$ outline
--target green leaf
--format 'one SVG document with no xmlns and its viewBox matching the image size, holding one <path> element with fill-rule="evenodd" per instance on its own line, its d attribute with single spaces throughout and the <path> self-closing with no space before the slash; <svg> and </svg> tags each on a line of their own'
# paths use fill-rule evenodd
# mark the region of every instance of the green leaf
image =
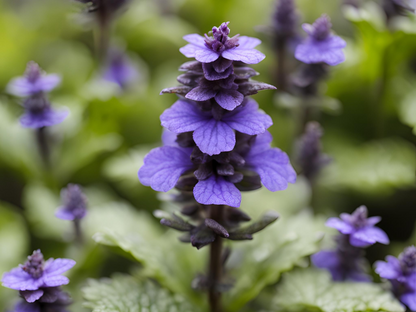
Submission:
<svg viewBox="0 0 416 312">
<path fill-rule="evenodd" d="M 314 218 L 311 213 L 305 211 L 295 216 L 283 218 L 259 233 L 255 235 L 253 240 L 248 242 L 233 244 L 232 249 L 233 251 L 228 263 L 228 268 L 231 276 L 237 277 L 234 287 L 225 296 L 224 302 L 228 305 L 226 311 L 239 311 L 249 301 L 255 298 L 264 287 L 275 283 L 279 280 L 281 273 L 290 270 L 295 266 L 305 257 L 318 251 L 320 242 L 326 229 L 324 225 L 325 220 L 320 218 Z"/>
<path fill-rule="evenodd" d="M 404 307 L 393 297 L 391 293 L 384 290 L 379 285 L 371 283 L 362 283 L 344 282 L 346 283 L 333 282 L 329 273 L 325 271 L 310 268 L 295 270 L 284 275 L 281 283 L 276 289 L 276 293 L 272 305 L 274 311 L 300 311 L 305 312 L 309 311 L 318 312 L 353 312 L 376 311 L 391 311 L 398 312 L 405 311 Z"/>
<path fill-rule="evenodd" d="M 416 169 L 416 150 L 414 146 L 408 142 L 399 138 L 392 138 L 374 141 L 362 145 L 352 144 L 341 144 L 339 137 L 334 137 L 330 144 L 326 144 L 329 148 L 329 153 L 334 160 L 326 169 L 326 176 L 325 174 L 322 181 L 327 187 L 334 188 L 349 188 L 361 193 L 388 194 L 398 188 L 409 187 L 414 187 L 414 173 Z"/>
<path fill-rule="evenodd" d="M 84 297 L 86 300 L 85 306 L 92 309 L 95 312 L 174 312 L 193 312 L 200 311 L 197 307 L 193 307 L 180 296 L 173 296 L 166 290 L 161 288 L 154 283 L 149 281 L 142 281 L 130 276 L 117 274 L 111 279 L 89 280 L 87 286 L 83 289 Z"/>
<path fill-rule="evenodd" d="M 23 218 L 18 213 L 18 208 L 0 202 L 0 255 L 1 253 L 0 262 L 0 275 L 16 266 L 24 260 L 27 252 L 29 236 L 28 235 Z M 16 291 L 8 289 L 4 287 L 0 287 L 0 310 L 5 311 L 9 308 L 12 301 L 16 300 L 18 296 Z"/>
</svg>

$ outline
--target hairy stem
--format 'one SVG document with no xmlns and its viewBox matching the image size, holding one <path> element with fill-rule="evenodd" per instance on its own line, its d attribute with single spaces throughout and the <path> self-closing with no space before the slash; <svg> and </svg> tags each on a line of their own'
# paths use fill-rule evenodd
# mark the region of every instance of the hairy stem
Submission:
<svg viewBox="0 0 416 312">
<path fill-rule="evenodd" d="M 210 312 L 222 312 L 221 298 L 221 294 L 218 290 L 218 285 L 221 281 L 222 277 L 222 269 L 223 265 L 222 252 L 222 239 L 218 235 L 215 240 L 210 246 L 210 250 L 209 269 L 208 276 L 209 286 L 208 293 L 210 308 Z M 221 224 L 222 220 L 223 208 L 222 206 L 218 206 L 212 205 L 210 209 L 210 217 L 214 220 Z"/>
<path fill-rule="evenodd" d="M 50 163 L 50 152 L 47 138 L 46 127 L 41 127 L 43 128 L 38 128 L 36 132 L 38 148 L 42 159 L 46 167 L 49 167 Z"/>
</svg>

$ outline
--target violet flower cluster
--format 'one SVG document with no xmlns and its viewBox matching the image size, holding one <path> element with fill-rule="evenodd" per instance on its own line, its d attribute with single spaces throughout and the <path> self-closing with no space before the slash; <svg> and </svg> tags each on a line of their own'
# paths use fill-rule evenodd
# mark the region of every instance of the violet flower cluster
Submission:
<svg viewBox="0 0 416 312">
<path fill-rule="evenodd" d="M 299 15 L 296 10 L 294 0 L 278 0 L 274 14 L 273 13 L 272 24 L 273 28 L 276 39 L 276 44 L 283 40 L 289 40 L 297 38 L 297 28 L 299 19 Z"/>
<path fill-rule="evenodd" d="M 326 225 L 336 229 L 341 233 L 336 238 L 337 245 L 336 250 L 327 250 L 321 251 L 313 255 L 311 259 L 313 263 L 316 267 L 327 269 L 332 275 L 334 281 L 343 281 L 347 280 L 356 281 L 371 281 L 370 277 L 366 272 L 366 261 L 364 257 L 364 252 L 363 248 L 370 246 L 378 242 L 384 244 L 389 244 L 389 239 L 385 232 L 379 228 L 375 226 L 381 219 L 380 217 L 368 217 L 368 212 L 366 206 L 359 206 L 352 214 L 342 213 L 339 218 L 329 218 Z"/>
<path fill-rule="evenodd" d="M 382 261 L 377 261 L 375 264 L 375 270 L 381 277 L 390 281 L 392 287 L 392 291 L 394 295 L 412 311 L 416 311 L 416 246 L 409 246 L 397 258 L 393 256 L 386 256 L 386 262 Z"/>
<path fill-rule="evenodd" d="M 273 86 L 249 79 L 258 74 L 246 64 L 258 64 L 265 56 L 255 48 L 261 41 L 257 39 L 238 35 L 229 38 L 230 30 L 227 22 L 218 27 L 213 27 L 212 32 L 204 37 L 197 34 L 188 35 L 183 38 L 190 43 L 179 50 L 186 56 L 198 60 L 185 63 L 179 69 L 185 73 L 177 77 L 182 86 L 165 89 L 161 93 L 175 93 L 180 96 L 179 100 L 161 115 L 161 124 L 168 130 L 164 134 L 164 146 L 154 149 L 145 157 L 143 166 L 138 173 L 141 182 L 157 191 L 166 192 L 175 187 L 182 193 L 175 199 L 192 204 L 183 213 L 203 221 L 209 213 L 206 207 L 210 205 L 223 205 L 231 207 L 239 207 L 241 202 L 241 191 L 259 189 L 262 184 L 271 191 L 283 190 L 296 181 L 296 174 L 290 163 L 288 156 L 279 149 L 270 147 L 272 137 L 267 130 L 272 124 L 271 118 L 259 109 L 258 105 L 253 99 L 246 97 L 261 90 L 276 89 Z M 200 247 L 213 240 L 216 234 L 226 237 L 230 236 L 225 229 L 228 220 L 214 226 L 211 221 L 195 228 L 176 219 L 166 222 L 183 231 L 189 231 L 193 245 Z M 235 212 L 239 210 L 226 208 L 233 217 L 229 222 L 233 224 L 249 220 L 248 216 Z M 203 242 L 194 238 L 204 232 L 210 232 L 204 237 L 211 237 Z"/>
<path fill-rule="evenodd" d="M 76 184 L 68 184 L 67 188 L 62 189 L 61 193 L 61 197 L 63 205 L 58 208 L 55 214 L 56 217 L 63 220 L 71 220 L 69 221 L 79 220 L 83 219 L 87 213 L 87 199 L 82 190 L 80 186 Z"/>
<path fill-rule="evenodd" d="M 37 129 L 54 125 L 61 123 L 69 114 L 68 110 L 55 110 L 52 106 L 47 97 L 47 93 L 48 93 L 58 86 L 61 80 L 59 76 L 55 74 L 45 74 L 36 62 L 29 62 L 24 76 L 12 79 L 8 85 L 8 92 L 13 95 L 24 98 L 23 105 L 25 112 L 20 119 L 20 123 L 24 127 Z"/>
<path fill-rule="evenodd" d="M 68 259 L 55 259 L 51 258 L 45 262 L 43 255 L 40 250 L 36 250 L 27 260 L 24 264 L 4 274 L 2 280 L 3 286 L 13 289 L 18 290 L 22 299 L 15 306 L 14 312 L 47 312 L 51 311 L 58 312 L 67 312 L 66 308 L 71 302 L 69 295 L 61 290 L 60 286 L 65 285 L 69 283 L 69 279 L 61 274 L 69 270 L 75 265 L 75 261 Z"/>
</svg>

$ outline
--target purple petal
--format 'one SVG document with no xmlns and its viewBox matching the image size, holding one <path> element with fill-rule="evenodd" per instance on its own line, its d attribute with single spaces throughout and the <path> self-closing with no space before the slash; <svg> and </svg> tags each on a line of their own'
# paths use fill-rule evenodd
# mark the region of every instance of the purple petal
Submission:
<svg viewBox="0 0 416 312">
<path fill-rule="evenodd" d="M 29 291 L 21 291 L 20 294 L 24 297 L 27 302 L 32 303 L 41 298 L 44 293 L 45 292 L 41 289 L 37 289 L 39 290 Z"/>
<path fill-rule="evenodd" d="M 351 234 L 350 239 L 350 240 L 351 245 L 358 247 L 365 247 L 373 244 L 377 242 L 384 244 L 389 244 L 389 239 L 386 233 L 379 228 L 375 227 L 366 227 L 361 229 L 360 229 L 356 232 Z"/>
<path fill-rule="evenodd" d="M 23 300 L 20 300 L 16 305 L 13 312 L 41 312 L 40 305 L 37 303 L 28 303 Z"/>
<path fill-rule="evenodd" d="M 180 176 L 185 172 L 193 168 L 193 165 L 190 159 L 190 157 L 192 150 L 188 149 L 164 146 L 152 150 L 144 159 L 144 164 L 140 169 L 138 173 L 139 178 L 142 184 L 147 186 L 151 186 L 153 190 L 166 192 L 174 187 Z"/>
<path fill-rule="evenodd" d="M 4 274 L 2 280 L 3 286 L 13 289 L 22 291 L 27 290 L 37 290 L 43 283 L 42 279 L 35 279 L 29 274 L 24 271 L 20 268 L 15 268 L 10 271 Z"/>
<path fill-rule="evenodd" d="M 261 40 L 257 39 L 257 38 L 245 36 L 242 36 L 238 38 L 238 44 L 239 44 L 238 48 L 243 49 L 254 49 L 257 45 L 261 44 Z"/>
<path fill-rule="evenodd" d="M 76 263 L 75 261 L 71 259 L 60 258 L 50 261 L 50 259 L 49 259 L 44 268 L 44 274 L 51 276 L 61 274 L 67 271 L 73 267 Z"/>
<path fill-rule="evenodd" d="M 340 260 L 337 253 L 333 251 L 321 251 L 317 253 L 312 255 L 311 258 L 312 262 L 316 267 L 328 269 L 329 268 L 334 268 L 338 266 L 340 261 L 338 260 Z"/>
<path fill-rule="evenodd" d="M 49 276 L 47 275 L 43 277 L 43 286 L 46 287 L 54 287 L 59 286 L 66 285 L 69 283 L 69 279 L 65 276 L 59 275 L 55 275 Z"/>
<path fill-rule="evenodd" d="M 345 234 L 350 234 L 354 232 L 355 230 L 356 229 L 349 224 L 338 218 L 329 218 L 326 222 L 326 226 L 337 229 L 340 233 Z"/>
<path fill-rule="evenodd" d="M 206 47 L 205 44 L 205 38 L 202 36 L 198 34 L 190 34 L 186 35 L 182 38 L 191 44 L 195 45 L 199 47 Z"/>
<path fill-rule="evenodd" d="M 232 49 L 224 51 L 222 54 L 223 57 L 230 60 L 236 61 L 240 61 L 247 64 L 256 64 L 262 61 L 265 57 L 265 55 L 259 51 L 254 49 L 242 49 L 239 47 L 237 47 Z"/>
<path fill-rule="evenodd" d="M 203 50 L 202 48 L 195 51 L 195 59 L 203 63 L 210 63 L 218 59 L 219 58 L 219 54 L 213 51 L 206 47 L 205 46 Z"/>
<path fill-rule="evenodd" d="M 177 136 L 177 134 L 165 128 L 163 130 L 162 137 L 162 141 L 164 146 L 179 147 L 178 143 L 176 142 Z"/>
<path fill-rule="evenodd" d="M 245 158 L 246 164 L 258 173 L 264 186 L 271 191 L 285 190 L 289 183 L 295 183 L 296 179 L 296 173 L 291 165 L 287 154 L 276 148 L 270 148 L 265 149 L 265 141 L 269 140 L 270 135 L 267 131 L 265 134 L 258 135 L 254 144 Z"/>
<path fill-rule="evenodd" d="M 69 114 L 69 110 L 60 110 L 56 111 L 52 109 L 48 109 L 43 112 L 35 114 L 28 112 L 21 116 L 20 122 L 23 127 L 30 128 L 39 128 L 51 126 L 58 124 L 65 120 Z"/>
<path fill-rule="evenodd" d="M 34 93 L 33 89 L 33 84 L 28 81 L 27 78 L 23 77 L 18 77 L 13 79 L 12 79 L 7 86 L 7 92 L 13 95 L 24 97 L 28 96 Z"/>
<path fill-rule="evenodd" d="M 55 217 L 60 218 L 58 219 L 73 221 L 75 218 L 74 214 L 70 211 L 68 210 L 64 207 L 59 207 L 55 213 Z"/>
<path fill-rule="evenodd" d="M 406 293 L 400 297 L 400 301 L 406 305 L 411 311 L 416 311 L 416 291 L 414 292 Z"/>
<path fill-rule="evenodd" d="M 222 72 L 218 72 L 213 66 L 216 62 L 212 62 L 214 63 L 202 63 L 202 65 L 204 73 L 204 77 L 208 80 L 213 81 L 228 78 L 233 72 L 233 68 L 234 67 L 230 66 L 223 71 Z"/>
<path fill-rule="evenodd" d="M 185 56 L 189 58 L 191 58 L 195 57 L 195 54 L 197 50 L 201 49 L 201 48 L 195 45 L 191 44 L 187 44 L 186 46 L 180 48 L 179 51 Z"/>
<path fill-rule="evenodd" d="M 232 63 L 232 61 L 224 58 L 222 57 L 221 56 L 218 60 L 212 63 L 211 64 L 217 73 L 222 73 L 228 69 L 231 69 L 232 72 L 233 67 L 231 67 Z"/>
<path fill-rule="evenodd" d="M 367 225 L 369 226 L 373 226 L 381 221 L 382 218 L 379 216 L 375 216 L 373 217 L 369 217 L 367 220 Z"/>
<path fill-rule="evenodd" d="M 210 99 L 214 97 L 217 93 L 217 91 L 211 89 L 205 88 L 197 87 L 188 92 L 185 97 L 188 99 L 196 101 L 205 101 Z"/>
<path fill-rule="evenodd" d="M 377 261 L 375 264 L 375 272 L 380 275 L 380 277 L 387 279 L 395 279 L 399 277 L 402 273 L 401 267 L 398 259 L 392 256 L 387 256 L 386 258 L 387 262 L 381 261 Z"/>
<path fill-rule="evenodd" d="M 160 117 L 161 122 L 162 126 L 166 128 L 175 133 L 181 133 L 186 132 L 193 131 L 204 125 L 211 118 L 205 114 L 198 108 L 196 104 L 190 101 L 183 100 L 179 100 L 170 108 L 165 110 L 164 112 Z"/>
<path fill-rule="evenodd" d="M 304 42 L 298 45 L 295 52 L 295 58 L 305 63 L 310 64 L 319 63 L 323 62 L 329 65 L 333 66 L 343 62 L 345 60 L 345 56 L 343 50 L 342 50 L 346 45 L 345 41 L 339 37 L 335 36 L 332 36 L 327 39 L 323 41 L 317 41 L 309 38 Z"/>
<path fill-rule="evenodd" d="M 225 123 L 221 121 L 218 121 L 212 118 L 208 121 L 202 126 L 195 130 L 193 137 L 196 144 L 200 149 L 204 153 L 211 155 L 215 155 L 219 154 L 223 152 L 231 151 L 234 147 L 236 142 L 235 138 L 235 134 L 233 130 Z"/>
<path fill-rule="evenodd" d="M 206 205 L 227 205 L 233 207 L 239 207 L 241 202 L 241 194 L 234 184 L 227 181 L 221 176 L 211 175 L 208 179 L 198 182 L 194 188 L 194 196 L 197 202 Z"/>
<path fill-rule="evenodd" d="M 273 124 L 271 117 L 259 111 L 259 107 L 256 101 L 249 99 L 245 104 L 237 108 L 233 111 L 229 113 L 226 113 L 222 119 L 225 122 L 232 128 L 237 131 L 247 134 L 251 135 L 255 135 L 263 133 Z"/>
<path fill-rule="evenodd" d="M 222 89 L 216 94 L 215 99 L 218 104 L 223 108 L 227 110 L 232 110 L 243 102 L 244 98 L 244 95 L 239 92 L 235 90 L 230 90 Z"/>
<path fill-rule="evenodd" d="M 60 84 L 61 80 L 60 76 L 55 74 L 51 74 L 49 75 L 41 76 L 36 82 L 35 87 L 38 91 L 49 92 L 54 89 L 54 88 Z"/>
</svg>

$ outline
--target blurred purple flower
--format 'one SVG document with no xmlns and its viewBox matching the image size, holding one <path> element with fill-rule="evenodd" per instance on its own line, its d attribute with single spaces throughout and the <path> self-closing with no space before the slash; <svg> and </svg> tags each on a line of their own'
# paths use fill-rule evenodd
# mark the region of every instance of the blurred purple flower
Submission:
<svg viewBox="0 0 416 312">
<path fill-rule="evenodd" d="M 254 48 L 261 43 L 260 39 L 237 35 L 231 38 L 228 37 L 230 30 L 228 27 L 229 22 L 227 22 L 218 27 L 212 27 L 212 36 L 205 35 L 205 38 L 197 34 L 190 34 L 183 37 L 189 44 L 181 48 L 180 52 L 189 58 L 194 58 L 203 63 L 210 63 L 215 61 L 221 57 L 231 61 L 240 61 L 247 64 L 256 64 L 262 61 L 266 56 Z"/>
<path fill-rule="evenodd" d="M 65 220 L 79 220 L 85 217 L 87 210 L 87 199 L 85 195 L 84 195 L 80 186 L 76 184 L 68 184 L 67 188 L 62 189 L 61 193 L 61 197 L 63 205 L 59 207 L 55 214 L 56 217 Z"/>
<path fill-rule="evenodd" d="M 193 131 L 193 139 L 202 152 L 211 156 L 225 152 L 231 151 L 234 147 L 236 142 L 234 130 L 251 135 L 255 135 L 263 133 L 273 124 L 271 118 L 260 111 L 257 103 L 252 99 L 247 99 L 241 106 L 231 112 L 225 112 L 221 118 L 215 118 L 210 111 L 203 111 L 195 102 L 184 100 L 179 100 L 170 108 L 165 111 L 160 117 L 162 125 L 171 131 L 177 133 L 181 133 Z"/>
<path fill-rule="evenodd" d="M 375 270 L 381 277 L 389 280 L 392 285 L 392 290 L 396 297 L 407 306 L 408 306 L 411 311 L 416 311 L 416 246 L 409 246 L 399 256 L 398 258 L 391 256 L 386 256 L 386 262 L 382 261 L 377 261 L 375 264 Z"/>
<path fill-rule="evenodd" d="M 385 232 L 379 228 L 374 226 L 376 224 L 382 219 L 378 216 L 367 218 L 368 214 L 367 208 L 364 206 L 359 206 L 352 214 L 342 213 L 339 218 L 329 218 L 325 225 L 337 229 L 341 233 L 349 236 L 349 241 L 352 246 L 359 247 L 366 247 L 372 245 L 377 242 L 384 244 L 389 244 L 389 239 Z"/>
<path fill-rule="evenodd" d="M 324 63 L 333 66 L 341 63 L 346 59 L 343 50 L 347 43 L 341 38 L 330 33 L 332 25 L 328 16 L 327 15 L 323 15 L 315 21 L 313 25 L 307 24 L 303 24 L 302 26 L 304 30 L 309 36 L 301 43 L 297 47 L 295 53 L 295 58 L 303 62 L 309 64 Z"/>
<path fill-rule="evenodd" d="M 61 274 L 72 268 L 75 264 L 75 261 L 70 259 L 55 259 L 51 258 L 45 262 L 41 250 L 36 250 L 28 259 L 25 264 L 11 270 L 11 271 L 4 274 L 2 280 L 3 286 L 13 289 L 23 291 L 37 291 L 31 294 L 32 298 L 40 298 L 44 292 L 41 288 L 48 287 L 54 287 L 69 284 L 69 279 Z"/>
<path fill-rule="evenodd" d="M 25 113 L 21 116 L 20 121 L 21 125 L 26 128 L 39 128 L 52 126 L 60 123 L 65 120 L 69 113 L 67 109 L 56 110 L 52 108 L 51 104 L 43 93 L 38 93 L 31 96 L 25 100 L 23 105 L 25 109 Z"/>
<path fill-rule="evenodd" d="M 72 303 L 72 301 L 67 293 L 62 291 L 59 287 L 51 287 L 47 288 L 42 288 L 41 290 L 33 291 L 20 291 L 20 294 L 23 299 L 17 303 L 14 309 L 14 312 L 67 312 L 69 311 L 65 308 Z M 39 297 L 37 294 L 43 291 L 43 294 Z"/>
<path fill-rule="evenodd" d="M 117 49 L 112 49 L 109 53 L 107 64 L 103 76 L 105 80 L 118 84 L 120 88 L 124 89 L 126 88 L 137 80 L 139 76 L 139 74 L 137 70 L 128 57 L 122 51 Z"/>
<path fill-rule="evenodd" d="M 55 74 L 51 74 L 47 75 L 42 71 L 37 63 L 30 61 L 27 65 L 25 76 L 12 79 L 8 84 L 7 89 L 9 93 L 21 97 L 25 97 L 29 96 L 34 95 L 41 92 L 49 92 L 61 83 L 61 78 Z"/>
<path fill-rule="evenodd" d="M 297 13 L 295 5 L 294 0 L 278 0 L 277 2 L 276 9 L 273 16 L 273 20 L 272 20 L 275 33 L 276 33 L 279 38 L 284 38 L 295 37 L 297 32 L 297 24 L 299 19 L 299 15 Z"/>
</svg>

